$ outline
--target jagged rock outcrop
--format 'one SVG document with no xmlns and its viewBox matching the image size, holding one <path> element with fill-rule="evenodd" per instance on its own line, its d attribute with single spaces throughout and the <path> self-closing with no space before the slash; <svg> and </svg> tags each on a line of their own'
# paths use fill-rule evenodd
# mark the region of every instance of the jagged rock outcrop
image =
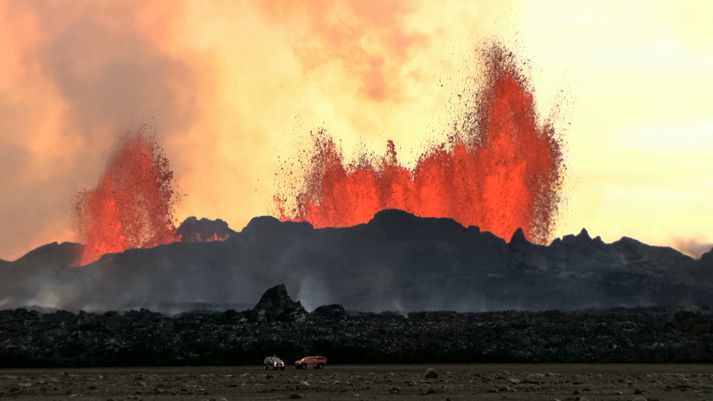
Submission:
<svg viewBox="0 0 713 401">
<path fill-rule="evenodd" d="M 224 221 L 220 219 L 212 220 L 204 218 L 199 219 L 192 216 L 183 221 L 176 231 L 182 242 L 188 242 L 190 243 L 201 242 L 224 241 L 229 239 L 237 233 L 229 228 L 228 224 Z"/>
<path fill-rule="evenodd" d="M 282 322 L 303 321 L 306 317 L 307 312 L 299 301 L 293 301 L 289 296 L 285 286 L 282 284 L 269 289 L 264 293 L 255 307 L 250 311 L 249 316 L 253 321 L 264 322 L 278 321 Z"/>
<path fill-rule="evenodd" d="M 529 244 L 522 228 L 518 228 L 513 234 L 510 240 L 509 245 L 514 246 L 518 245 Z"/>
</svg>

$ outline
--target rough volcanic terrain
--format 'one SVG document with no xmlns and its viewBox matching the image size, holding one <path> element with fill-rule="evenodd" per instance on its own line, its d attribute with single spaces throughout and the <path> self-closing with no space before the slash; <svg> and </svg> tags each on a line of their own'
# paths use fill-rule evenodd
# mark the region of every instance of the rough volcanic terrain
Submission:
<svg viewBox="0 0 713 401">
<path fill-rule="evenodd" d="M 132 249 L 116 254 L 109 254 L 87 266 L 75 268 L 83 247 L 74 243 L 52 244 L 36 249 L 16 261 L 0 264 L 0 308 L 36 307 L 67 310 L 121 311 L 139 307 L 172 314 L 197 309 L 240 310 L 250 308 L 265 289 L 284 282 L 290 293 L 309 310 L 325 304 L 341 304 L 349 310 L 377 312 L 393 310 L 403 312 L 445 310 L 461 311 L 528 310 L 532 311 L 627 307 L 672 307 L 696 310 L 713 305 L 713 250 L 697 260 L 669 248 L 650 246 L 626 237 L 609 244 L 585 231 L 557 239 L 548 246 L 533 244 L 518 230 L 508 242 L 476 227 L 465 227 L 450 219 L 420 218 L 395 209 L 378 212 L 369 223 L 352 227 L 315 229 L 307 223 L 281 222 L 271 217 L 256 217 L 240 232 L 233 231 L 222 221 L 188 219 L 179 229 L 182 241 L 149 249 Z"/>
<path fill-rule="evenodd" d="M 169 316 L 144 310 L 102 314 L 13 310 L 0 311 L 0 367 L 43 367 L 215 365 L 259 364 L 265 356 L 276 354 L 291 362 L 304 355 L 319 354 L 328 356 L 330 363 L 499 363 L 713 363 L 713 311 L 696 312 L 655 309 L 619 309 L 571 312 L 501 312 L 479 313 L 436 312 L 396 313 L 364 313 L 345 311 L 341 305 L 326 305 L 308 314 L 299 302 L 291 301 L 282 285 L 267 291 L 254 308 L 241 312 L 195 312 Z"/>
</svg>

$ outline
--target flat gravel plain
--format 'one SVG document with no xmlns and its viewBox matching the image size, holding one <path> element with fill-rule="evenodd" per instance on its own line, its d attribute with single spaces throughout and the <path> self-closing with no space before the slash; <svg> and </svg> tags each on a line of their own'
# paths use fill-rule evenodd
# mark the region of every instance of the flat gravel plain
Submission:
<svg viewBox="0 0 713 401">
<path fill-rule="evenodd" d="M 265 371 L 259 366 L 213 367 L 57 369 L 0 369 L 0 399 L 17 400 L 209 400 L 219 401 L 236 400 L 451 400 L 538 400 L 583 401 L 587 400 L 684 401 L 688 400 L 713 401 L 713 365 L 645 365 L 579 364 L 575 365 L 549 364 L 467 364 L 461 365 L 330 365 L 322 370 L 297 370 L 289 366 L 285 371 Z M 426 376 L 427 370 L 433 370 L 438 377 Z"/>
</svg>

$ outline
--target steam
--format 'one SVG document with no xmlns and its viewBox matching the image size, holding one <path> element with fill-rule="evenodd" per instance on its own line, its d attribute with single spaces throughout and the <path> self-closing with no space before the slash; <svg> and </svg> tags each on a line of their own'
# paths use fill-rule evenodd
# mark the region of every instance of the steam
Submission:
<svg viewBox="0 0 713 401">
<path fill-rule="evenodd" d="M 403 66 L 408 60 L 411 52 L 420 48 L 429 40 L 425 35 L 407 26 L 407 17 L 415 11 L 417 4 L 413 2 L 367 0 L 348 2 L 313 1 L 285 1 L 260 3 L 260 10 L 268 20 L 288 29 L 298 26 L 302 29 L 292 30 L 291 44 L 308 74 L 323 74 L 327 68 L 336 67 L 359 79 L 358 90 L 369 100 L 379 102 L 395 100 L 404 96 L 405 81 L 416 78 L 403 73 Z"/>
<path fill-rule="evenodd" d="M 101 171 L 109 150 L 119 136 L 138 122 L 150 121 L 166 138 L 178 135 L 191 126 L 196 116 L 196 107 L 192 93 L 195 87 L 194 71 L 188 63 L 169 54 L 154 40 L 163 26 L 144 19 L 161 16 L 170 20 L 181 12 L 181 4 L 173 3 L 159 10 L 145 2 L 79 1 L 71 3 L 38 1 L 10 2 L 0 4 L 0 52 L 4 61 L 0 71 L 0 168 L 0 187 L 4 188 L 0 206 L 0 254 L 15 257 L 39 243 L 73 238 L 70 210 L 75 193 L 81 188 L 89 187 Z"/>
<path fill-rule="evenodd" d="M 713 244 L 703 238 L 677 238 L 673 238 L 673 247 L 690 256 L 698 259 L 704 254 L 712 250 L 713 248 Z"/>
<path fill-rule="evenodd" d="M 295 133 L 325 123 L 338 134 L 347 153 L 363 142 L 377 144 L 396 132 L 404 132 L 399 144 L 401 160 L 410 164 L 408 153 L 451 119 L 452 109 L 449 104 L 466 73 L 477 31 L 494 26 L 493 7 L 465 2 L 440 3 L 403 1 L 279 2 L 99 1 L 78 0 L 70 6 L 60 1 L 0 1 L 0 134 L 0 185 L 3 189 L 0 206 L 0 258 L 13 259 L 42 244 L 60 240 L 80 241 L 73 229 L 71 210 L 76 192 L 95 185 L 119 136 L 145 122 L 155 128 L 176 173 L 176 183 L 186 195 L 175 213 L 179 221 L 191 215 L 225 219 L 232 227 L 242 227 L 254 216 L 273 213 L 274 175 L 280 166 L 275 154 L 290 154 Z"/>
</svg>

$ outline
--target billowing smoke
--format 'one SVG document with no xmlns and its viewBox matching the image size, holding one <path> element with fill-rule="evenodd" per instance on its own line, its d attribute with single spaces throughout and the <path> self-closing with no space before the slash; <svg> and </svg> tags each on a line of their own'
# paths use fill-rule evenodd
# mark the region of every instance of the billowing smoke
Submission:
<svg viewBox="0 0 713 401">
<path fill-rule="evenodd" d="M 459 62 L 467 57 L 474 30 L 491 24 L 483 6 L 458 2 L 447 4 L 405 1 L 286 2 L 103 1 L 77 0 L 69 6 L 61 1 L 8 1 L 0 2 L 0 138 L 0 185 L 3 189 L 0 204 L 0 258 L 13 259 L 35 247 L 54 240 L 76 240 L 70 213 L 76 192 L 94 185 L 120 135 L 145 121 L 155 128 L 176 172 L 176 182 L 187 195 L 177 210 L 179 219 L 196 214 L 223 218 L 234 227 L 243 227 L 253 216 L 271 213 L 275 184 L 272 178 L 279 165 L 274 154 L 290 153 L 294 132 L 326 122 L 338 131 L 348 148 L 364 137 L 381 141 L 383 134 L 401 126 L 411 139 L 431 136 L 430 122 L 448 117 L 447 103 L 458 80 Z M 476 10 L 480 23 L 458 23 L 475 18 Z M 402 151 L 408 143 L 399 141 Z"/>
<path fill-rule="evenodd" d="M 4 1 L 0 6 L 0 106 L 0 185 L 3 189 L 0 204 L 0 257 L 16 257 L 40 244 L 55 240 L 76 240 L 70 212 L 76 192 L 95 183 L 111 148 L 122 133 L 140 123 L 149 122 L 165 137 L 172 137 L 189 129 L 196 117 L 195 93 L 196 85 L 195 71 L 189 63 L 170 54 L 161 44 L 160 37 L 182 11 L 183 5 L 176 2 L 161 8 L 158 3 L 127 1 L 78 1 L 72 2 L 31 1 Z"/>
<path fill-rule="evenodd" d="M 366 0 L 288 2 L 278 1 L 88 1 L 9 0 L 0 2 L 0 154 L 0 258 L 13 259 L 42 244 L 56 240 L 76 240 L 69 211 L 79 190 L 94 186 L 119 135 L 145 121 L 155 127 L 176 172 L 176 182 L 187 195 L 176 212 L 180 220 L 190 215 L 220 217 L 234 227 L 243 227 L 253 216 L 274 213 L 272 196 L 279 191 L 273 178 L 281 165 L 274 156 L 295 154 L 294 138 L 315 127 L 327 127 L 348 160 L 361 148 L 381 149 L 388 138 L 395 141 L 399 164 L 413 169 L 425 144 L 449 126 L 473 65 L 472 50 L 486 38 L 497 38 L 537 68 L 526 73 L 537 87 L 538 104 L 549 111 L 563 96 L 579 106 L 557 124 L 558 132 L 569 122 L 572 157 L 568 192 L 572 205 L 557 223 L 559 231 L 594 225 L 609 240 L 624 233 L 664 244 L 670 242 L 670 229 L 649 230 L 649 215 L 665 219 L 682 236 L 692 228 L 703 233 L 709 222 L 694 212 L 699 199 L 709 199 L 700 173 L 709 161 L 698 143 L 693 153 L 666 149 L 665 156 L 639 153 L 633 169 L 630 152 L 612 156 L 602 172 L 595 155 L 629 137 L 630 129 L 647 131 L 673 123 L 666 133 L 675 133 L 689 124 L 698 127 L 704 144 L 709 120 L 705 102 L 710 92 L 708 61 L 700 51 L 707 25 L 698 6 L 677 8 L 681 21 L 691 21 L 663 33 L 686 45 L 662 48 L 656 38 L 669 12 L 642 13 L 633 30 L 629 19 L 611 21 L 624 36 L 614 47 L 609 37 L 586 35 L 591 29 L 571 29 L 562 46 L 551 46 L 565 25 L 542 21 L 577 20 L 592 28 L 607 15 L 618 15 L 614 5 L 593 8 L 565 7 L 554 12 L 530 5 L 504 6 L 499 2 L 457 1 L 443 2 L 400 0 L 386 2 Z M 609 205 L 646 203 L 651 195 L 635 189 L 650 176 L 652 165 L 669 174 L 669 181 L 652 183 L 658 194 L 678 194 L 676 202 L 687 213 L 681 217 L 664 211 L 671 202 L 663 201 L 647 213 L 608 214 Z M 624 63 L 619 56 L 634 44 L 642 46 L 639 53 L 649 74 L 642 75 L 640 62 Z M 613 186 L 625 170 L 638 185 Z M 667 93 L 672 102 L 655 102 L 659 93 Z M 670 63 L 648 62 L 664 55 Z M 562 54 L 577 55 L 563 64 Z M 688 165 L 692 174 L 676 168 Z"/>
<path fill-rule="evenodd" d="M 421 48 L 428 40 L 425 34 L 407 28 L 407 17 L 417 9 L 416 2 L 367 0 L 350 2 L 316 1 L 290 1 L 260 2 L 260 9 L 269 21 L 285 26 L 301 25 L 301 29 L 295 31 L 291 41 L 298 57 L 305 66 L 306 73 L 322 73 L 326 67 L 330 66 L 348 71 L 349 75 L 357 78 L 358 90 L 369 100 L 379 102 L 393 101 L 403 97 L 405 84 L 410 78 L 402 71 L 412 52 Z"/>
<path fill-rule="evenodd" d="M 686 254 L 695 258 L 700 258 L 704 254 L 712 250 L 713 250 L 713 243 L 711 243 L 702 238 L 674 238 L 672 241 L 675 248 L 681 251 Z"/>
</svg>

